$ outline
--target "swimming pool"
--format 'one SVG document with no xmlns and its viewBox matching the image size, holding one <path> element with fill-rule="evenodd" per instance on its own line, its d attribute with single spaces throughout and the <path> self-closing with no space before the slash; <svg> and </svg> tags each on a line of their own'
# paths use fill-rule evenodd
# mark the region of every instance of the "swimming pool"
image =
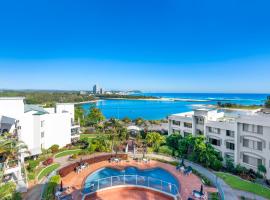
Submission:
<svg viewBox="0 0 270 200">
<path fill-rule="evenodd" d="M 127 167 L 122 170 L 107 167 L 99 170 L 91 174 L 86 178 L 84 187 L 83 192 L 85 194 L 93 192 L 105 188 L 118 185 L 135 185 L 144 186 L 156 189 L 170 193 L 174 195 L 178 193 L 179 184 L 176 178 L 171 174 L 167 171 L 161 168 L 156 168 L 141 170 L 135 167 Z"/>
</svg>

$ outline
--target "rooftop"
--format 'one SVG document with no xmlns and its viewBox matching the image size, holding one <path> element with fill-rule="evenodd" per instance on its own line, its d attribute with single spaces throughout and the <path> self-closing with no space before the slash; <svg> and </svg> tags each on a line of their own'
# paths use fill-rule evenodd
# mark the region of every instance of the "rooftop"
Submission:
<svg viewBox="0 0 270 200">
<path fill-rule="evenodd" d="M 37 114 L 39 115 L 43 114 L 47 114 L 48 112 L 42 107 L 38 105 L 29 104 L 25 104 L 24 107 L 24 111 L 25 113 L 31 111 L 37 111 L 36 115 Z"/>
<path fill-rule="evenodd" d="M 0 97 L 0 100 L 23 100 L 26 98 L 24 97 Z"/>
</svg>

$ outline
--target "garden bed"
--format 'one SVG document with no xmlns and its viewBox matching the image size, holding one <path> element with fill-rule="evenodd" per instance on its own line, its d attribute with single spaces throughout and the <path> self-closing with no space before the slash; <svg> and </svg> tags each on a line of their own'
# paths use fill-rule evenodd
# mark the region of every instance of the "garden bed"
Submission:
<svg viewBox="0 0 270 200">
<path fill-rule="evenodd" d="M 43 177 L 48 175 L 60 166 L 61 165 L 57 163 L 53 163 L 55 164 L 52 164 L 43 169 L 39 172 L 38 177 L 37 175 L 38 180 L 41 180 Z"/>
</svg>

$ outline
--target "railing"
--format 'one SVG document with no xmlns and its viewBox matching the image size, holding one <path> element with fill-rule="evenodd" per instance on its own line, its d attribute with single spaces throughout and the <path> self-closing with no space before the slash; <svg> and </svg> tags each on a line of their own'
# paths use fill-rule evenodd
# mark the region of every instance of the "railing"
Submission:
<svg viewBox="0 0 270 200">
<path fill-rule="evenodd" d="M 155 190 L 165 194 L 171 196 L 175 199 L 180 199 L 180 194 L 177 186 L 174 184 L 158 179 L 150 177 L 135 175 L 121 175 L 117 176 L 113 176 L 95 180 L 85 184 L 83 191 L 82 189 L 83 199 L 87 196 L 92 194 L 100 190 L 101 190 L 112 187 L 123 186 L 133 186 L 150 189 L 151 190 Z"/>
</svg>

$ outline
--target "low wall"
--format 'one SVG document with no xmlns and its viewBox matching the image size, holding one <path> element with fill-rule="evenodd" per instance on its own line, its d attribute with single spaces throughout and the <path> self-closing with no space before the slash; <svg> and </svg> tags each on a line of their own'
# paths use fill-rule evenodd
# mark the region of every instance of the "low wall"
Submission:
<svg viewBox="0 0 270 200">
<path fill-rule="evenodd" d="M 90 158 L 82 160 L 81 162 L 86 162 L 90 165 L 94 163 L 105 161 L 110 159 L 116 155 L 114 154 L 106 154 L 108 155 L 103 155 L 97 156 Z M 80 162 L 76 162 L 60 169 L 59 171 L 59 175 L 62 177 L 64 177 L 75 170 L 80 164 Z M 122 160 L 126 160 L 128 157 L 128 155 L 126 154 L 117 154 L 117 156 L 116 157 L 122 159 Z"/>
<path fill-rule="evenodd" d="M 174 200 L 176 199 L 172 197 L 162 193 L 162 192 L 157 191 L 145 188 L 138 187 L 134 186 L 129 186 L 125 187 L 122 187 L 110 188 L 106 190 L 100 191 L 98 191 L 90 195 L 85 196 L 85 200 L 99 199 L 100 197 L 102 200 L 102 197 L 107 198 L 116 199 L 129 199 L 127 198 L 134 199 L 150 199 L 169 200 Z"/>
</svg>

